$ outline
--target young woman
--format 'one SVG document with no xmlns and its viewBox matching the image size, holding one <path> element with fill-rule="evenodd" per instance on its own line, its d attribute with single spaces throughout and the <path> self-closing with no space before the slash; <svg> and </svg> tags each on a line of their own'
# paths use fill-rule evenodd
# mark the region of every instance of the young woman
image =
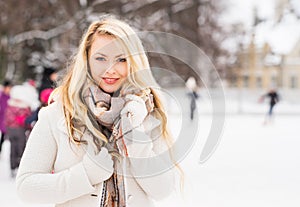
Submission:
<svg viewBox="0 0 300 207">
<path fill-rule="evenodd" d="M 99 21 L 92 23 L 84 35 L 76 55 L 62 84 L 53 92 L 54 102 L 40 110 L 39 118 L 31 133 L 24 153 L 21 162 L 16 180 L 18 193 L 23 200 L 42 203 L 54 203 L 58 206 L 87 207 L 99 206 L 116 207 L 154 206 L 154 200 L 166 197 L 174 189 L 174 174 L 171 169 L 174 164 L 171 160 L 169 151 L 170 139 L 168 135 L 166 124 L 167 120 L 160 99 L 157 94 L 157 87 L 151 73 L 149 63 L 140 40 L 132 28 L 124 22 L 111 17 L 104 17 Z"/>
</svg>

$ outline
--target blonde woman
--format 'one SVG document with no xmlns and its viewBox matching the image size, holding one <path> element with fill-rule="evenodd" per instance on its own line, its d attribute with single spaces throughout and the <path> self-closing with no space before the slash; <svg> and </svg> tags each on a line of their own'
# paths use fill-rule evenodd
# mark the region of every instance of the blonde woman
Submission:
<svg viewBox="0 0 300 207">
<path fill-rule="evenodd" d="M 99 21 L 92 23 L 83 37 L 77 53 L 63 82 L 53 93 L 54 102 L 48 106 L 41 109 L 38 121 L 31 132 L 20 166 L 16 179 L 18 192 L 21 198 L 29 202 L 44 203 L 52 203 L 56 206 L 89 207 L 105 206 L 110 207 L 126 207 L 154 206 L 154 201 L 166 197 L 174 189 L 174 174 L 171 169 L 173 164 L 169 156 L 168 148 L 170 140 L 166 127 L 166 118 L 157 90 L 144 49 L 139 38 L 132 28 L 124 22 L 111 17 L 104 17 Z"/>
</svg>

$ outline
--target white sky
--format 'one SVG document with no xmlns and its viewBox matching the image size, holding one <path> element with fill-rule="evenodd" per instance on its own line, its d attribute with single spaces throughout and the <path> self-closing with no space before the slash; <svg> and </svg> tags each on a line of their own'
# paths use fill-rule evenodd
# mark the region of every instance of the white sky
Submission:
<svg viewBox="0 0 300 207">
<path fill-rule="evenodd" d="M 248 29 L 251 25 L 253 20 L 253 9 L 256 5 L 258 12 L 259 17 L 263 18 L 267 18 L 273 15 L 274 11 L 274 8 L 277 0 L 229 0 L 227 1 L 228 7 L 228 11 L 224 13 L 223 19 L 225 23 L 230 23 L 243 22 Z"/>
<path fill-rule="evenodd" d="M 255 28 L 255 35 L 256 33 L 255 41 L 256 45 L 261 46 L 266 42 L 272 47 L 272 51 L 279 54 L 286 54 L 290 52 L 294 47 L 300 37 L 300 28 L 299 26 L 300 22 L 295 15 L 289 15 L 286 12 L 283 20 L 278 24 L 274 28 L 274 22 L 268 21 L 262 23 Z M 276 5 L 279 0 L 228 0 L 227 5 L 227 11 L 223 14 L 222 18 L 222 22 L 229 25 L 235 23 L 243 23 L 245 31 L 250 34 L 253 28 L 254 12 L 254 8 L 257 8 L 258 17 L 264 20 L 274 20 L 275 9 Z M 234 42 L 236 41 L 235 39 L 228 41 L 225 45 L 225 47 L 233 51 L 236 49 Z M 296 11 L 300 13 L 300 0 L 291 0 L 291 4 L 292 4 Z M 250 37 L 249 35 L 243 42 L 247 43 Z"/>
</svg>

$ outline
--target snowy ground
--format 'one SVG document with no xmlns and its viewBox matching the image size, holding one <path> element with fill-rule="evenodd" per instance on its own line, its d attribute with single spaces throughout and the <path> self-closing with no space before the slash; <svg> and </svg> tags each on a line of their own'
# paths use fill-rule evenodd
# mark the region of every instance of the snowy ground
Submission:
<svg viewBox="0 0 300 207">
<path fill-rule="evenodd" d="M 263 125 L 263 116 L 240 115 L 227 117 L 223 134 L 221 141 L 217 149 L 213 155 L 208 161 L 203 164 L 197 163 L 202 147 L 201 135 L 205 136 L 205 130 L 201 130 L 201 125 L 199 139 L 192 150 L 182 163 L 184 169 L 186 174 L 185 179 L 185 192 L 182 198 L 179 193 L 175 194 L 160 206 L 219 207 L 280 207 L 284 206 L 295 207 L 300 206 L 300 197 L 298 196 L 300 192 L 300 152 L 299 150 L 300 144 L 298 124 L 300 123 L 300 116 L 278 116 L 274 124 L 270 125 Z M 202 121 L 202 128 L 209 127 L 204 117 Z"/>
<path fill-rule="evenodd" d="M 188 115 L 188 107 L 181 111 L 172 100 L 168 104 L 171 120 L 171 126 L 175 136 L 183 129 L 187 132 L 184 137 L 188 138 L 196 127 L 198 131 L 197 138 L 190 151 L 180 164 L 185 173 L 183 191 L 175 190 L 171 196 L 164 200 L 157 203 L 158 207 L 170 206 L 177 207 L 249 207 L 300 207 L 300 202 L 300 140 L 299 132 L 300 114 L 300 106 L 282 102 L 274 111 L 277 115 L 273 124 L 263 125 L 264 115 L 267 109 L 267 103 L 259 104 L 255 101 L 248 101 L 242 105 L 244 114 L 237 113 L 237 100 L 226 100 L 227 105 L 224 128 L 220 143 L 212 156 L 205 163 L 199 164 L 199 158 L 206 140 L 211 129 L 216 130 L 212 125 L 212 117 L 209 112 L 211 108 L 208 101 L 203 98 L 198 101 L 199 115 L 199 123 L 191 122 L 186 115 L 182 120 L 181 113 Z M 0 159 L 0 207 L 48 207 L 54 205 L 32 205 L 21 202 L 16 194 L 14 180 L 10 178 L 9 165 L 9 142 L 5 141 L 4 149 Z M 182 103 L 187 107 L 188 101 Z"/>
<path fill-rule="evenodd" d="M 210 117 L 205 115 L 200 118 L 199 124 L 199 138 L 188 155 L 181 163 L 181 165 L 185 172 L 185 186 L 182 193 L 178 191 L 165 200 L 158 203 L 158 206 L 176 206 L 233 207 L 280 207 L 284 206 L 295 207 L 300 206 L 300 149 L 299 128 L 300 116 L 277 116 L 275 122 L 271 125 L 262 125 L 263 117 L 256 115 L 243 115 L 227 116 L 222 138 L 218 148 L 210 159 L 203 164 L 198 163 L 201 150 L 203 146 L 203 142 L 210 128 Z M 0 207 L 23 207 L 44 206 L 42 205 L 31 205 L 22 203 L 17 197 L 14 184 L 14 180 L 10 178 L 9 173 L 8 157 L 9 151 L 9 142 L 4 142 L 4 151 L 0 160 Z M 178 116 L 172 118 L 173 125 L 178 122 Z"/>
</svg>

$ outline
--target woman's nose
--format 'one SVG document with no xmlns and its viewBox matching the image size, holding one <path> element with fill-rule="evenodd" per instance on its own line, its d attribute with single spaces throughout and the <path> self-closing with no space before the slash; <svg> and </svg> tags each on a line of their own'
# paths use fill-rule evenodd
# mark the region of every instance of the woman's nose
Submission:
<svg viewBox="0 0 300 207">
<path fill-rule="evenodd" d="M 112 74 L 116 72 L 115 68 L 116 64 L 117 63 L 110 63 L 109 67 L 107 68 L 106 73 Z"/>
</svg>

